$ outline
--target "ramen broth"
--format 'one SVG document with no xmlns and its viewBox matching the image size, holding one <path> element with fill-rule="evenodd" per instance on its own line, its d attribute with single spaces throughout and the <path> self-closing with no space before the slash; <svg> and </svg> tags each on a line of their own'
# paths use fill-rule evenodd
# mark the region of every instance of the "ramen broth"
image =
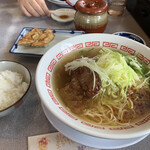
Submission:
<svg viewBox="0 0 150 150">
<path fill-rule="evenodd" d="M 56 91 L 64 86 L 64 84 L 68 82 L 69 78 L 68 80 L 68 75 L 64 68 L 64 65 L 68 62 L 70 62 L 81 57 L 81 56 L 85 56 L 85 58 L 88 54 L 88 57 L 92 57 L 96 56 L 99 52 L 100 49 L 98 48 L 93 51 L 94 48 L 89 48 L 85 49 L 76 51 L 74 51 L 68 54 L 64 57 L 63 58 L 57 65 L 53 73 L 53 85 L 54 91 Z"/>
<path fill-rule="evenodd" d="M 80 57 L 85 57 L 92 58 L 101 54 L 100 53 L 101 48 L 85 48 L 80 50 L 74 51 L 68 54 L 64 57 L 60 61 L 56 66 L 53 73 L 52 86 L 54 92 L 57 98 L 67 110 L 83 120 L 97 124 L 102 125 L 127 125 L 127 123 L 131 123 L 140 118 L 143 116 L 147 115 L 150 111 L 150 92 L 149 88 L 145 87 L 140 89 L 141 90 L 137 90 L 133 87 L 128 88 L 127 93 L 127 99 L 123 100 L 125 99 L 120 98 L 121 100 L 117 102 L 114 106 L 111 103 L 109 104 L 112 98 L 115 102 L 116 101 L 114 97 L 108 96 L 104 97 L 108 99 L 104 101 L 109 103 L 103 105 L 103 100 L 98 100 L 103 98 L 99 95 L 89 99 L 86 98 L 78 101 L 74 100 L 71 100 L 67 97 L 71 97 L 72 91 L 67 91 L 67 95 L 63 95 L 63 94 L 66 89 L 62 92 L 61 88 L 62 89 L 70 82 L 71 78 L 68 72 L 69 71 L 65 71 L 65 66 L 68 62 L 72 62 L 74 60 L 82 58 Z M 123 115 L 122 120 L 121 118 L 120 120 L 121 116 L 118 116 L 119 110 L 118 106 L 119 107 L 123 107 L 123 111 L 125 111 L 121 114 Z M 110 113 L 113 113 L 113 117 L 111 116 L 112 114 Z M 130 101 L 127 100 L 130 99 Z M 137 101 L 134 100 L 137 99 Z M 103 83 L 102 86 L 103 88 Z M 117 121 L 114 120 L 116 119 Z"/>
</svg>

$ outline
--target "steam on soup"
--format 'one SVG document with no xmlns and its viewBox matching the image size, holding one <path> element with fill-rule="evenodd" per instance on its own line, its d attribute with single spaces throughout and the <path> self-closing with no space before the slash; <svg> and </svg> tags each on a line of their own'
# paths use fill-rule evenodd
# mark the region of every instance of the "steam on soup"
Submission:
<svg viewBox="0 0 150 150">
<path fill-rule="evenodd" d="M 116 50 L 105 48 L 88 48 L 75 51 L 65 56 L 57 65 L 54 71 L 53 76 L 53 88 L 56 96 L 64 105 L 68 110 L 84 120 L 94 123 L 102 125 L 126 125 L 130 123 L 144 115 L 150 112 L 150 90 L 149 86 L 150 82 L 150 69 L 143 64 L 138 61 L 136 56 L 127 54 L 123 54 Z"/>
</svg>

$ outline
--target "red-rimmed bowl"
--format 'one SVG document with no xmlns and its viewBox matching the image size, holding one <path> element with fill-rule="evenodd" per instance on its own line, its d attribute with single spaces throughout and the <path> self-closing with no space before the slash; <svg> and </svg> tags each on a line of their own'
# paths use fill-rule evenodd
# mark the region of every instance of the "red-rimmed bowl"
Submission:
<svg viewBox="0 0 150 150">
<path fill-rule="evenodd" d="M 120 139 L 127 139 L 140 137 L 150 133 L 150 114 L 141 119 L 136 122 L 126 126 L 120 127 L 122 126 L 112 127 L 100 126 L 85 122 L 72 114 L 62 105 L 56 97 L 53 91 L 53 87 L 52 82 L 53 71 L 58 62 L 67 54 L 85 47 L 105 47 L 114 48 L 127 53 L 132 54 L 137 54 L 137 57 L 147 65 L 150 65 L 150 48 L 133 40 L 118 36 L 110 34 L 86 34 L 70 38 L 69 38 L 57 44 L 53 47 L 46 53 L 44 55 L 41 59 L 37 67 L 36 74 L 36 87 L 39 95 L 41 99 L 42 104 L 46 107 L 47 111 L 54 115 L 54 116 L 64 124 L 77 131 L 93 137 L 111 139 L 117 140 Z M 71 138 L 71 133 L 70 136 Z"/>
</svg>

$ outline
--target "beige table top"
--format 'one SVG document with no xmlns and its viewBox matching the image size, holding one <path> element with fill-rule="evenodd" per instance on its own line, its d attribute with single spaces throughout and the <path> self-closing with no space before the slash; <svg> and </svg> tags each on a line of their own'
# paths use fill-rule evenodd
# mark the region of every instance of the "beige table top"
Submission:
<svg viewBox="0 0 150 150">
<path fill-rule="evenodd" d="M 19 34 L 23 27 L 35 27 L 35 26 L 44 28 L 61 29 L 69 29 L 74 30 L 75 28 L 73 22 L 71 23 L 63 24 L 56 22 L 50 18 L 46 17 L 38 18 L 29 18 L 23 15 L 20 10 L 16 0 L 1 0 L 0 5 L 0 60 L 14 60 L 19 62 L 23 64 L 28 67 L 31 72 L 32 78 L 32 84 L 30 90 L 26 99 L 24 103 L 13 113 L 3 118 L 0 118 L 0 150 L 27 150 L 27 137 L 30 136 L 48 133 L 55 132 L 56 130 L 50 123 L 45 116 L 40 103 L 40 99 L 37 93 L 35 86 L 35 73 L 36 67 L 41 57 L 28 57 L 19 55 L 9 54 L 9 50 Z M 136 22 L 127 11 L 122 17 L 109 17 L 109 22 L 107 27 L 105 33 L 112 33 L 122 31 L 132 32 L 139 35 L 145 40 L 146 44 L 150 47 L 150 40 L 148 37 Z M 124 150 L 150 150 L 150 135 L 147 138 L 135 145 L 121 149 Z M 49 2 L 46 2 L 51 10 L 59 7 Z"/>
</svg>

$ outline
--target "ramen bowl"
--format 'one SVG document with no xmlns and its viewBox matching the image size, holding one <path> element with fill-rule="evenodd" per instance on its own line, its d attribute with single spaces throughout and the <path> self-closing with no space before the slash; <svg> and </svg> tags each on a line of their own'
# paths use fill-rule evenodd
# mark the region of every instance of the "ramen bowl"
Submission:
<svg viewBox="0 0 150 150">
<path fill-rule="evenodd" d="M 150 48 L 142 44 L 136 42 L 130 39 L 109 34 L 86 34 L 84 35 L 76 36 L 72 38 L 69 38 L 56 44 L 55 46 L 51 48 L 44 54 L 39 63 L 37 67 L 36 74 L 36 85 L 37 91 L 40 97 L 42 104 L 46 110 L 46 115 L 50 120 L 52 114 L 54 118 L 55 118 L 64 125 L 79 133 L 78 135 L 73 138 L 73 140 L 81 143 L 83 141 L 79 141 L 79 135 L 82 134 L 86 135 L 92 139 L 94 138 L 103 139 L 120 140 L 124 140 L 136 138 L 146 135 L 150 133 L 150 113 L 139 120 L 126 126 L 107 126 L 97 125 L 83 120 L 76 116 L 66 109 L 60 100 L 56 96 L 54 92 L 52 83 L 53 75 L 54 70 L 57 65 L 67 54 L 72 52 L 83 48 L 96 47 L 101 47 L 114 48 L 127 53 L 132 54 L 137 54 L 137 57 L 147 65 L 149 65 L 150 61 Z M 63 130 L 63 134 L 72 139 L 72 133 L 68 134 L 68 130 Z M 58 129 L 61 133 L 61 127 L 58 127 Z M 88 139 L 87 142 L 83 144 L 88 145 Z"/>
</svg>

